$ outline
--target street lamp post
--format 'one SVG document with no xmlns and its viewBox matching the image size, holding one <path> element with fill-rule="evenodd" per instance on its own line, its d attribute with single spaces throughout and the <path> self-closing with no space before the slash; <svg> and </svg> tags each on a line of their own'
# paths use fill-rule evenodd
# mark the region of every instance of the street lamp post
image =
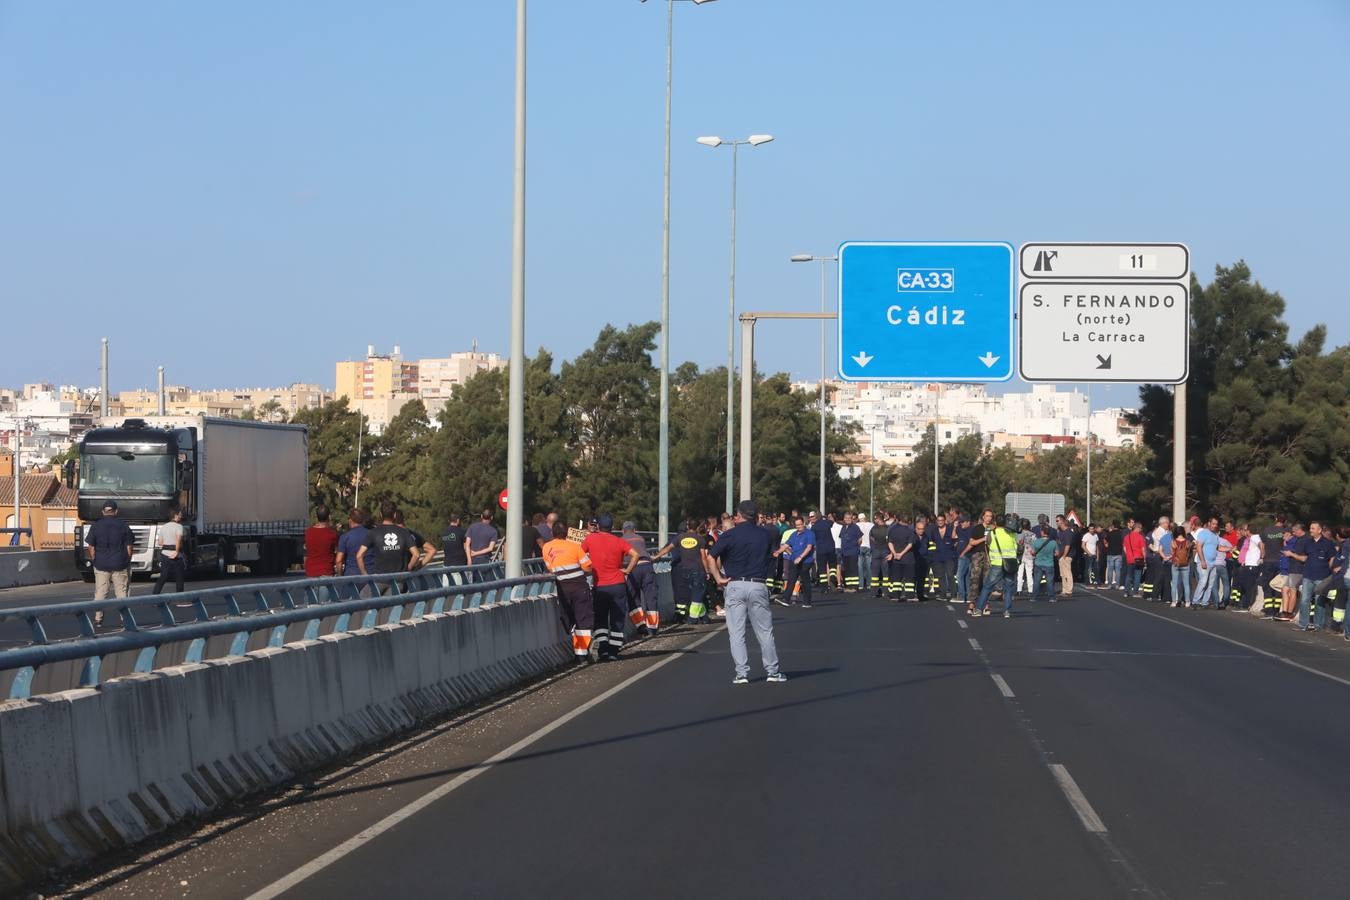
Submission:
<svg viewBox="0 0 1350 900">
<path fill-rule="evenodd" d="M 734 417 L 735 345 L 736 318 L 735 309 L 736 247 L 736 215 L 738 148 L 742 145 L 758 146 L 775 140 L 772 135 L 756 134 L 744 139 L 725 139 L 715 136 L 702 136 L 696 139 L 698 143 L 710 147 L 731 146 L 733 155 L 731 189 L 730 240 L 730 279 L 728 331 L 727 427 L 726 481 L 725 492 L 726 510 L 731 511 L 734 507 L 735 421 Z M 753 378 L 752 368 L 743 377 Z"/>
<path fill-rule="evenodd" d="M 873 527 L 876 527 L 875 519 L 874 494 L 875 469 L 877 462 L 876 458 L 875 441 L 876 433 L 877 429 L 874 425 L 870 432 L 869 488 L 869 521 L 873 523 Z"/>
<path fill-rule="evenodd" d="M 819 441 L 819 487 L 818 510 L 822 518 L 825 513 L 826 491 L 826 391 L 825 387 L 826 371 L 826 325 L 823 318 L 820 325 L 820 360 L 819 405 L 820 430 Z M 820 305 L 822 314 L 827 311 L 826 267 L 828 263 L 837 261 L 838 256 L 815 256 L 808 254 L 798 254 L 790 257 L 790 262 L 820 262 Z"/>
<path fill-rule="evenodd" d="M 667 0 L 665 123 L 663 179 L 663 211 L 660 321 L 661 348 L 660 355 L 658 485 L 658 546 L 664 546 L 668 539 L 669 529 L 669 370 L 670 364 L 669 301 L 671 179 L 671 132 L 674 6 L 676 0 Z M 688 0 L 697 6 L 714 0 Z"/>
<path fill-rule="evenodd" d="M 516 12 L 514 149 L 511 321 L 509 371 L 507 484 L 506 561 L 505 575 L 509 578 L 519 578 L 522 572 L 523 548 L 521 544 L 523 502 L 524 408 L 525 228 L 526 146 L 526 41 L 527 0 L 517 0 Z"/>
</svg>

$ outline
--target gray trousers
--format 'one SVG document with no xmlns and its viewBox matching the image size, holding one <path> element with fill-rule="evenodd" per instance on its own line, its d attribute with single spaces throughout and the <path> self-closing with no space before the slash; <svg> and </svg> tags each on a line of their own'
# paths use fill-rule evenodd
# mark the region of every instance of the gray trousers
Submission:
<svg viewBox="0 0 1350 900">
<path fill-rule="evenodd" d="M 724 588 L 726 617 L 730 639 L 730 646 L 736 675 L 748 677 L 750 671 L 746 641 L 746 624 L 748 619 L 760 648 L 762 661 L 767 675 L 773 675 L 779 673 L 779 663 L 773 634 L 769 592 L 764 584 L 742 581 L 732 581 Z"/>
</svg>

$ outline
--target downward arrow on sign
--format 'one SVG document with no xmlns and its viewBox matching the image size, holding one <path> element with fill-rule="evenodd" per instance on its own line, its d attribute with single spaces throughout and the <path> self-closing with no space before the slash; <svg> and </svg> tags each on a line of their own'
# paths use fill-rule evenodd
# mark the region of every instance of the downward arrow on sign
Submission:
<svg viewBox="0 0 1350 900">
<path fill-rule="evenodd" d="M 1112 368 L 1112 356 L 1108 355 L 1104 357 L 1097 353 L 1097 358 L 1099 362 L 1097 369 L 1108 370 Z"/>
<path fill-rule="evenodd" d="M 987 351 L 985 355 L 977 358 L 985 364 L 987 368 L 992 368 L 992 366 L 998 362 L 1001 357 L 993 355 L 991 351 Z"/>
<path fill-rule="evenodd" d="M 867 355 L 865 351 L 861 351 L 856 355 L 851 358 L 862 368 L 865 368 L 870 361 L 876 357 Z"/>
</svg>

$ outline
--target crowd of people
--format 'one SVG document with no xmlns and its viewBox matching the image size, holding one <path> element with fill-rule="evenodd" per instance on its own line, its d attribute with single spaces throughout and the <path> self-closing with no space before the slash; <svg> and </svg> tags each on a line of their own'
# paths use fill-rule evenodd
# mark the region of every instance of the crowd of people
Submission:
<svg viewBox="0 0 1350 900">
<path fill-rule="evenodd" d="M 690 519 L 667 545 L 653 549 L 628 521 L 616 533 L 611 515 L 596 515 L 582 528 L 571 528 L 554 513 L 539 513 L 523 526 L 520 538 L 524 558 L 540 557 L 558 582 L 563 621 L 578 662 L 617 659 L 629 630 L 654 635 L 660 627 L 654 562 L 669 558 L 677 623 L 727 619 L 739 684 L 747 680 L 746 631 L 756 634 L 770 681 L 786 680 L 778 668 L 769 603 L 809 609 L 818 590 L 863 594 L 897 603 L 935 601 L 963 604 L 968 616 L 991 616 L 999 600 L 1004 618 L 1011 618 L 1014 598 L 1053 603 L 1073 594 L 1075 583 L 1118 592 L 1127 597 L 1194 609 L 1236 609 L 1308 630 L 1344 632 L 1345 600 L 1350 591 L 1350 528 L 1331 529 L 1277 517 L 1269 527 L 1194 517 L 1179 525 L 1162 516 L 1153 527 L 1135 519 L 1107 524 L 1084 523 L 1075 510 L 1030 519 L 985 509 L 976 515 L 954 508 L 933 515 L 883 511 L 877 513 L 761 512 L 749 501 L 732 514 Z M 375 519 L 359 508 L 349 511 L 347 529 L 338 535 L 322 506 L 306 536 L 306 573 L 313 576 L 407 571 L 430 563 L 437 548 L 405 525 L 398 508 L 386 502 Z M 493 512 L 485 509 L 471 525 L 453 516 L 441 540 L 445 565 L 472 565 L 500 558 L 504 537 L 493 524 Z"/>
</svg>

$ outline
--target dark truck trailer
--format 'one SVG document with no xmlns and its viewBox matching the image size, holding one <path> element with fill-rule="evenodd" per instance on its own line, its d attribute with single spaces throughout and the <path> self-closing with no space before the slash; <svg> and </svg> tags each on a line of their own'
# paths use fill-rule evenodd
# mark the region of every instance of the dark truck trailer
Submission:
<svg viewBox="0 0 1350 900">
<path fill-rule="evenodd" d="M 78 512 L 82 524 L 100 519 L 105 501 L 116 500 L 120 516 L 135 534 L 132 573 L 152 573 L 158 570 L 157 540 L 160 527 L 169 520 L 174 504 L 182 507 L 189 567 L 195 570 L 210 569 L 223 574 L 230 564 L 244 564 L 256 575 L 281 574 L 303 558 L 303 535 L 307 522 L 307 428 L 299 425 L 284 425 L 200 416 L 168 416 L 126 420 L 121 426 L 96 428 L 86 433 L 79 445 Z M 77 532 L 77 559 L 82 571 L 92 578 L 92 568 L 83 550 L 83 525 Z M 74 482 L 74 466 L 67 468 L 67 483 Z"/>
</svg>

